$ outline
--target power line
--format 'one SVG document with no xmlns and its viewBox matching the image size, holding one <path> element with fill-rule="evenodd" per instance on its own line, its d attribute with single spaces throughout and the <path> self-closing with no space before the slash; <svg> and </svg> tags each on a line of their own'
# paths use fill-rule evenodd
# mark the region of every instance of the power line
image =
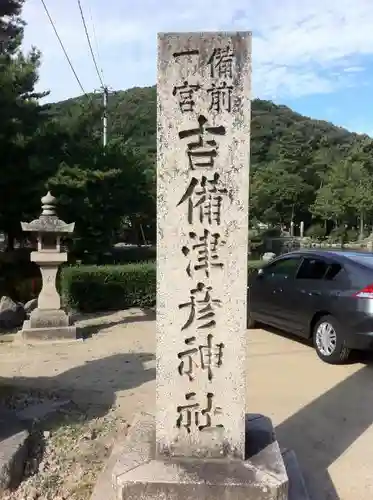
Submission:
<svg viewBox="0 0 373 500">
<path fill-rule="evenodd" d="M 106 87 L 101 76 L 97 63 L 93 50 L 85 19 L 82 7 L 81 2 L 80 0 L 77 0 L 82 20 L 89 47 L 91 53 L 92 59 L 94 63 L 97 74 L 101 84 L 102 88 L 105 89 Z"/>
<path fill-rule="evenodd" d="M 93 18 L 92 10 L 89 1 L 88 4 L 88 8 L 90 16 L 92 27 L 93 38 L 95 43 L 96 52 L 98 61 L 100 65 L 100 72 L 104 81 L 105 81 L 105 78 L 103 70 L 101 58 L 99 45 L 98 40 L 98 38 L 96 34 L 95 26 Z"/>
<path fill-rule="evenodd" d="M 41 0 L 42 4 L 52 26 L 54 31 L 63 51 L 66 58 L 75 77 L 84 95 L 85 94 L 86 96 L 86 93 L 78 76 L 74 68 L 65 48 L 61 39 L 58 33 L 52 18 L 46 5 L 44 0 Z"/>
<path fill-rule="evenodd" d="M 107 130 L 108 132 L 107 121 L 108 94 L 108 87 L 104 83 L 104 76 L 101 68 L 101 74 L 95 57 L 90 38 L 81 3 L 81 0 L 77 0 L 80 12 L 81 17 L 85 32 L 91 54 L 94 65 L 99 79 L 101 84 L 101 88 L 103 92 L 103 112 L 102 119 L 103 131 L 102 129 L 103 137 L 103 147 L 105 150 L 107 143 Z M 98 58 L 99 56 L 98 46 L 93 20 L 92 13 L 90 10 L 93 31 L 93 35 L 96 45 L 97 53 Z"/>
</svg>

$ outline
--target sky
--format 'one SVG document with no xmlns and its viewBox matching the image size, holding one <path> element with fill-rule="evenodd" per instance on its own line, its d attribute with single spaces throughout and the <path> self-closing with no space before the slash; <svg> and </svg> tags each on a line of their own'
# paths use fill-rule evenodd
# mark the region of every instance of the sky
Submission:
<svg viewBox="0 0 373 500">
<path fill-rule="evenodd" d="M 373 108 L 371 104 L 373 85 L 373 0 L 124 0 L 81 0 L 93 48 L 106 85 L 113 90 L 123 90 L 132 87 L 154 85 L 156 77 L 157 32 L 194 31 L 231 31 L 248 30 L 253 32 L 253 97 L 272 100 L 277 104 L 283 104 L 304 115 L 329 121 L 353 131 L 373 135 Z M 48 101 L 59 101 L 82 94 L 46 14 L 41 0 L 26 0 L 22 16 L 27 23 L 24 44 L 25 49 L 35 46 L 43 52 L 38 90 L 51 90 Z M 83 26 L 77 0 L 44 0 L 85 92 L 92 92 L 101 85 L 93 64 Z"/>
</svg>

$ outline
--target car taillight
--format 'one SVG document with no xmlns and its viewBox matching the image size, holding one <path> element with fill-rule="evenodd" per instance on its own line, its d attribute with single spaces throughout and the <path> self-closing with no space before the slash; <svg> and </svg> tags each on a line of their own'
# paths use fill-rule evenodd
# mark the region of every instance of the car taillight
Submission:
<svg viewBox="0 0 373 500">
<path fill-rule="evenodd" d="M 358 292 L 354 294 L 355 297 L 360 298 L 364 298 L 373 299 L 373 284 L 369 284 L 371 285 L 368 285 Z"/>
</svg>

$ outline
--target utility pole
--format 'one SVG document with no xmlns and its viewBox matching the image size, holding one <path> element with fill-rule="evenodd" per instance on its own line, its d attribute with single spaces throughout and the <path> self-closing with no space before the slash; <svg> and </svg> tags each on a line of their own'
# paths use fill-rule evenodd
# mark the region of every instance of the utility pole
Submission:
<svg viewBox="0 0 373 500">
<path fill-rule="evenodd" d="M 103 92 L 103 146 L 105 149 L 107 142 L 107 114 L 108 94 L 108 89 L 105 85 L 103 88 L 102 86 Z"/>
</svg>

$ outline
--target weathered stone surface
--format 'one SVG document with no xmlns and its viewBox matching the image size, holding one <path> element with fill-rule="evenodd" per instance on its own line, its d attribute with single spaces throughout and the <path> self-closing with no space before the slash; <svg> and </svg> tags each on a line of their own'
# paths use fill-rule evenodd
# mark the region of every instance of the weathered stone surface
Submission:
<svg viewBox="0 0 373 500">
<path fill-rule="evenodd" d="M 15 302 L 9 297 L 3 296 L 0 301 L 0 329 L 4 330 L 14 328 L 21 326 L 26 317 L 26 313 L 22 304 Z"/>
<path fill-rule="evenodd" d="M 41 232 L 60 233 L 71 233 L 74 228 L 74 223 L 67 224 L 56 216 L 48 216 L 42 215 L 38 218 L 30 222 L 31 223 L 21 222 L 23 231 Z"/>
<path fill-rule="evenodd" d="M 71 325 L 70 317 L 66 314 L 64 310 L 58 309 L 54 310 L 50 309 L 44 310 L 37 308 L 31 312 L 30 317 L 29 324 L 30 328 L 54 328 L 67 327 Z"/>
<path fill-rule="evenodd" d="M 13 413 L 3 408 L 0 408 L 0 493 L 6 489 L 12 487 L 16 487 L 22 479 L 25 461 L 28 454 L 28 445 L 29 433 L 20 423 Z"/>
<path fill-rule="evenodd" d="M 61 252 L 60 238 L 62 233 L 72 233 L 75 223 L 67 224 L 59 219 L 55 213 L 55 204 L 56 200 L 49 191 L 42 199 L 42 213 L 40 218 L 29 223 L 21 222 L 22 230 L 37 233 L 38 245 L 38 251 L 31 252 L 31 260 L 39 265 L 42 277 L 42 288 L 37 300 L 37 307 L 31 311 L 29 320 L 24 322 L 21 336 L 22 340 L 42 340 L 69 339 L 76 338 L 76 328 L 72 327 L 70 317 L 61 309 L 61 299 L 56 287 L 56 278 L 58 270 L 60 264 L 67 261 L 67 252 Z"/>
<path fill-rule="evenodd" d="M 49 262 L 47 266 L 43 261 L 44 265 L 40 265 L 40 269 L 42 277 L 42 288 L 39 295 L 38 300 L 38 308 L 42 310 L 57 309 L 61 308 L 61 301 L 60 296 L 56 288 L 56 278 L 60 262 L 55 263 L 51 265 Z M 41 264 L 41 260 L 38 255 L 37 261 L 34 257 L 36 256 L 32 255 L 32 259 L 37 263 Z M 40 253 L 42 252 L 35 252 L 35 254 Z M 67 260 L 67 254 L 66 257 Z"/>
<path fill-rule="evenodd" d="M 259 414 L 247 414 L 245 439 L 246 445 L 246 460 L 250 460 L 253 464 L 259 468 L 265 464 L 269 472 L 273 470 L 278 477 L 288 475 L 288 493 L 287 500 L 310 500 L 300 468 L 294 450 L 280 450 L 277 443 L 274 428 L 269 418 Z M 153 442 L 152 417 L 142 415 L 134 424 L 128 436 L 121 436 L 116 442 L 105 468 L 100 474 L 90 500 L 116 500 L 122 493 L 117 480 L 125 472 L 147 461 L 147 451 Z M 145 492 L 144 496 L 139 498 L 147 498 Z"/>
<path fill-rule="evenodd" d="M 42 206 L 42 213 L 38 219 L 36 219 L 29 223 L 25 222 L 21 222 L 21 226 L 23 231 L 38 233 L 53 233 L 57 234 L 66 233 L 72 233 L 75 227 L 75 223 L 68 224 L 58 218 L 55 212 L 56 199 L 49 191 L 45 196 L 41 198 Z"/>
<path fill-rule="evenodd" d="M 157 188 L 158 192 L 157 283 L 157 445 L 160 454 L 204 457 L 244 457 L 244 445 L 246 318 L 247 243 L 250 137 L 251 33 L 186 33 L 182 34 L 160 34 L 158 40 L 158 149 Z"/>
<path fill-rule="evenodd" d="M 18 335 L 21 337 L 18 340 L 26 342 L 29 341 L 37 341 L 72 340 L 80 338 L 79 330 L 75 325 L 67 326 L 57 326 L 45 328 L 31 328 L 29 321 L 25 321 L 22 330 L 20 330 Z"/>
<path fill-rule="evenodd" d="M 172 500 L 188 499 L 216 500 L 220 498 L 239 500 L 255 499 L 266 500 L 287 500 L 287 476 L 282 462 L 281 453 L 276 442 L 271 443 L 269 452 L 263 453 L 268 447 L 261 450 L 261 458 L 252 457 L 248 460 L 232 459 L 226 458 L 222 459 L 204 458 L 173 457 L 169 459 L 155 455 L 155 426 L 154 418 L 150 415 L 143 415 L 130 429 L 125 446 L 122 451 L 120 459 L 113 468 L 112 475 L 116 498 L 122 498 L 127 500 L 174 499 Z M 254 439 L 259 427 L 253 426 L 250 435 L 250 439 Z M 280 464 L 276 469 L 272 464 Z M 261 445 L 256 447 L 261 448 L 263 441 L 261 436 Z"/>
<path fill-rule="evenodd" d="M 113 477 L 117 477 L 113 473 L 116 468 L 123 453 L 126 449 L 127 438 L 127 434 L 119 436 L 114 445 L 109 458 L 104 468 L 100 473 L 91 496 L 91 500 L 117 500 L 116 493 L 116 487 L 113 481 Z"/>
</svg>

